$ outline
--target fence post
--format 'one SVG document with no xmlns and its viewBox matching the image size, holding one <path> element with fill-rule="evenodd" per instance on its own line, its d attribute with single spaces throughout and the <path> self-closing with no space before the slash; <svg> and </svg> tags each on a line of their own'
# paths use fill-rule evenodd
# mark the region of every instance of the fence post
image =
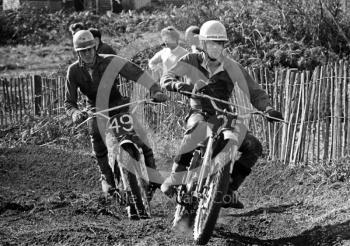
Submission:
<svg viewBox="0 0 350 246">
<path fill-rule="evenodd" d="M 33 75 L 33 79 L 34 93 L 34 115 L 40 115 L 41 108 L 42 90 L 41 76 L 37 75 Z"/>
<path fill-rule="evenodd" d="M 1 100 L 0 98 L 0 119 L 1 127 L 3 127 L 7 125 L 6 120 L 6 111 L 5 107 L 6 103 L 5 90 L 5 82 L 3 78 L 0 78 L 0 90 L 2 93 L 3 95 Z"/>
</svg>

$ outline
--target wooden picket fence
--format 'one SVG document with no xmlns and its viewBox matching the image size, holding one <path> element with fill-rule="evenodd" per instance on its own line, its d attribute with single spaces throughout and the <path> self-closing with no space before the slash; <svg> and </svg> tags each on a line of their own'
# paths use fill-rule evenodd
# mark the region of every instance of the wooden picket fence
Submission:
<svg viewBox="0 0 350 246">
<path fill-rule="evenodd" d="M 282 160 L 286 163 L 330 161 L 339 159 L 350 155 L 350 71 L 348 61 L 340 61 L 335 63 L 325 65 L 317 68 L 313 71 L 299 71 L 295 69 L 277 69 L 272 76 L 267 69 L 260 68 L 250 71 L 253 76 L 262 86 L 270 96 L 275 108 L 281 111 L 288 123 L 284 124 L 268 124 L 264 126 L 264 122 L 256 123 L 259 119 L 255 118 L 252 122 L 252 130 L 262 138 L 268 147 L 269 155 L 272 159 L 277 159 Z M 261 126 L 266 129 L 266 133 L 261 135 Z"/>
<path fill-rule="evenodd" d="M 254 116 L 250 122 L 250 129 L 262 142 L 270 158 L 282 160 L 286 163 L 313 162 L 336 160 L 350 155 L 350 71 L 347 60 L 318 67 L 313 71 L 299 71 L 295 69 L 276 68 L 274 72 L 262 67 L 249 69 L 250 73 L 254 78 L 270 96 L 274 107 L 282 112 L 287 123 L 272 124 L 259 116 Z M 0 122 L 2 130 L 12 125 L 21 123 L 27 116 L 64 114 L 64 78 L 60 77 L 54 78 L 49 78 L 38 76 L 30 76 L 18 78 L 0 78 Z M 188 109 L 185 102 L 186 98 L 174 93 L 169 93 L 170 100 L 164 105 L 145 105 L 138 113 L 155 129 L 171 137 L 179 137 L 183 132 L 183 121 Z M 148 92 L 142 87 L 136 84 L 125 81 L 120 86 L 121 93 L 136 99 L 144 98 Z M 248 104 L 244 106 L 249 109 L 246 113 L 254 109 Z M 83 105 L 85 97 L 80 97 Z"/>
</svg>

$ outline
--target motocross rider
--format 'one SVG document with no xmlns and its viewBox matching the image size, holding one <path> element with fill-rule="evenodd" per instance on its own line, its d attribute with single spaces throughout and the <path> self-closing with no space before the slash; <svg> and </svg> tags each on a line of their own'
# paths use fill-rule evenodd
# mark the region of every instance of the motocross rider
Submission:
<svg viewBox="0 0 350 246">
<path fill-rule="evenodd" d="M 92 110 L 96 105 L 98 89 L 104 86 L 101 81 L 107 67 L 111 64 L 116 64 L 114 70 L 117 70 L 119 65 L 122 65 L 118 74 L 127 79 L 139 82 L 145 87 L 150 90 L 151 97 L 157 102 L 164 102 L 167 96 L 161 92 L 159 85 L 155 83 L 151 76 L 135 64 L 119 56 L 97 54 L 95 40 L 91 32 L 87 30 L 80 30 L 73 35 L 73 46 L 78 55 L 78 60 L 69 66 L 66 77 L 65 108 L 68 115 L 71 116 L 74 123 L 79 124 L 86 120 L 88 116 L 87 113 L 79 109 L 77 104 L 78 94 L 78 89 L 87 97 L 89 106 Z M 105 195 L 113 194 L 116 188 L 115 178 L 111 168 L 108 163 L 107 148 L 99 131 L 96 116 L 87 122 L 93 150 L 101 173 L 101 178 L 102 190 Z M 103 95 L 109 99 L 109 108 L 124 104 L 130 99 L 123 97 L 117 87 L 120 83 L 118 75 L 114 82 L 112 89 Z M 137 143 L 142 148 L 145 159 L 145 163 L 147 167 L 156 168 L 152 149 L 135 136 Z M 161 185 L 155 183 L 151 183 L 151 190 L 154 190 Z M 110 116 L 120 112 L 110 112 Z M 118 171 L 118 168 L 113 169 Z"/>
<path fill-rule="evenodd" d="M 239 87 L 244 93 L 253 106 L 259 110 L 265 112 L 274 119 L 268 118 L 269 121 L 278 121 L 278 119 L 283 119 L 282 114 L 272 107 L 268 96 L 241 65 L 227 56 L 223 54 L 224 44 L 228 41 L 226 29 L 220 21 L 214 20 L 205 22 L 201 27 L 199 37 L 203 51 L 198 53 L 191 53 L 181 58 L 175 66 L 162 76 L 160 82 L 162 87 L 170 91 L 180 92 L 201 92 L 210 96 L 223 100 L 228 101 L 232 95 L 234 87 Z M 180 184 L 185 170 L 191 160 L 193 151 L 196 147 L 198 143 L 202 142 L 207 136 L 207 119 L 215 115 L 215 110 L 209 101 L 197 98 L 190 98 L 190 103 L 191 109 L 189 114 L 186 119 L 186 126 L 187 130 L 185 134 L 177 155 L 174 161 L 171 174 L 162 184 L 161 189 L 166 195 L 171 196 L 175 193 L 174 186 Z M 235 125 L 235 132 L 237 135 L 236 145 L 240 146 L 239 151 L 242 153 L 240 157 L 235 163 L 231 177 L 229 189 L 228 193 L 229 201 L 224 201 L 223 207 L 244 208 L 243 203 L 238 200 L 238 195 L 237 190 L 245 179 L 250 173 L 253 166 L 262 154 L 262 146 L 258 139 L 250 133 L 245 125 L 243 123 Z M 189 79 L 184 82 L 179 81 L 175 78 L 185 76 Z M 219 108 L 230 110 L 227 105 L 218 103 Z"/>
</svg>

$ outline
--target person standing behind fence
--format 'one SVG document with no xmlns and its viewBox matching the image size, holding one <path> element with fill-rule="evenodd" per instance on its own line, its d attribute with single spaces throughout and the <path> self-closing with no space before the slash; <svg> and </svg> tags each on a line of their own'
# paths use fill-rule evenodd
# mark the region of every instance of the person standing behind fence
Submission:
<svg viewBox="0 0 350 246">
<path fill-rule="evenodd" d="M 188 51 L 179 45 L 180 35 L 179 31 L 173 26 L 169 26 L 161 30 L 161 37 L 165 47 L 154 55 L 149 61 L 148 65 L 152 72 L 153 76 L 156 81 L 159 81 L 160 77 L 164 74 L 172 67 L 176 64 L 179 59 L 188 53 Z"/>
<path fill-rule="evenodd" d="M 197 26 L 191 25 L 193 26 L 188 27 L 185 32 L 185 40 L 190 47 L 192 53 L 196 53 L 201 51 L 199 41 L 199 36 L 200 28 Z"/>
<path fill-rule="evenodd" d="M 99 54 L 111 54 L 116 55 L 116 53 L 111 46 L 107 44 L 102 41 L 101 36 L 102 36 L 100 31 L 96 28 L 89 28 L 88 30 L 91 32 L 96 42 L 97 52 Z"/>
</svg>

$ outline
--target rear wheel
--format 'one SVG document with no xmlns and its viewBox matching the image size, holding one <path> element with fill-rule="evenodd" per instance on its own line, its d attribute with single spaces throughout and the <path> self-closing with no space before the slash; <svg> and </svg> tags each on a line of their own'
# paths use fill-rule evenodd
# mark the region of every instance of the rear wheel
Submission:
<svg viewBox="0 0 350 246">
<path fill-rule="evenodd" d="M 210 182 L 209 187 L 203 191 L 203 197 L 200 199 L 195 219 L 194 225 L 194 229 L 193 234 L 196 244 L 203 245 L 207 243 L 210 239 L 220 212 L 224 197 L 227 193 L 229 183 L 230 169 L 230 162 L 225 165 L 219 170 L 207 178 L 211 178 Z"/>
</svg>

